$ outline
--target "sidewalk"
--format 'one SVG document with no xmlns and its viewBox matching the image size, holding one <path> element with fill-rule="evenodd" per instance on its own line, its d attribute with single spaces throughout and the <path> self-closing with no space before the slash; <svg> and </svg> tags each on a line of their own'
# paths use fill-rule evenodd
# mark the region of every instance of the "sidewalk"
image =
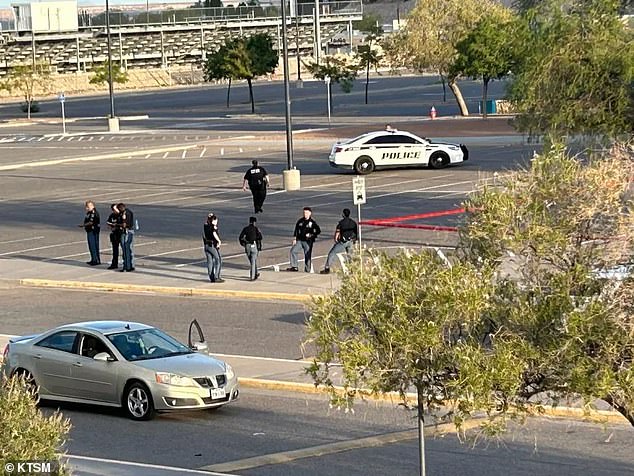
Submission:
<svg viewBox="0 0 634 476">
<path fill-rule="evenodd" d="M 120 273 L 105 269 L 106 265 L 95 268 L 88 267 L 76 261 L 59 261 L 33 260 L 13 258 L 0 258 L 0 280 L 8 284 L 41 287 L 68 288 L 91 290 L 152 293 L 173 295 L 202 296 L 250 299 L 268 299 L 304 302 L 309 302 L 312 295 L 322 295 L 335 289 L 339 283 L 336 274 L 324 275 L 316 273 L 296 273 L 276 272 L 270 269 L 262 269 L 260 278 L 253 282 L 248 280 L 245 270 L 226 269 L 223 274 L 224 283 L 210 283 L 201 268 L 172 268 L 168 270 L 158 265 L 140 266 L 133 273 Z"/>
</svg>

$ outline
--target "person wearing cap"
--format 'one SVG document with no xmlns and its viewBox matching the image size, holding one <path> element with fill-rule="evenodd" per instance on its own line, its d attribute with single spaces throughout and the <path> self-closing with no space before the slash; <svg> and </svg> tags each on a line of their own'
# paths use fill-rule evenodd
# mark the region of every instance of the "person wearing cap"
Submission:
<svg viewBox="0 0 634 476">
<path fill-rule="evenodd" d="M 305 272 L 311 272 L 311 260 L 313 245 L 316 239 L 321 232 L 320 228 L 316 221 L 312 218 L 312 209 L 309 207 L 303 207 L 303 217 L 299 219 L 296 223 L 293 235 L 292 246 L 290 252 L 290 266 L 287 271 L 298 272 L 298 259 L 297 255 L 301 250 L 304 254 L 305 266 L 304 265 Z"/>
<path fill-rule="evenodd" d="M 249 219 L 249 225 L 242 230 L 239 236 L 239 244 L 244 247 L 246 255 L 250 264 L 250 280 L 253 281 L 257 279 L 260 275 L 257 269 L 257 257 L 262 248 L 262 235 L 255 223 L 257 222 L 257 218 L 252 215 Z"/>
<path fill-rule="evenodd" d="M 218 217 L 211 213 L 209 213 L 203 228 L 203 236 L 204 250 L 206 257 L 209 280 L 213 283 L 220 283 L 225 281 L 221 278 L 222 258 L 219 249 L 222 243 L 219 236 L 218 225 Z"/>
<path fill-rule="evenodd" d="M 319 273 L 326 274 L 330 273 L 331 266 L 338 254 L 345 252 L 348 256 L 352 253 L 354 244 L 357 238 L 358 232 L 358 227 L 356 222 L 350 218 L 350 209 L 346 208 L 342 211 L 342 218 L 337 225 L 334 236 L 334 244 L 328 254 L 325 268 Z"/>
<path fill-rule="evenodd" d="M 269 184 L 269 179 L 267 171 L 263 167 L 259 166 L 257 160 L 252 160 L 252 166 L 245 174 L 243 180 L 243 191 L 247 191 L 247 185 L 251 191 L 253 197 L 254 213 L 258 213 L 263 212 L 262 207 L 266 197 L 267 187 Z"/>
</svg>

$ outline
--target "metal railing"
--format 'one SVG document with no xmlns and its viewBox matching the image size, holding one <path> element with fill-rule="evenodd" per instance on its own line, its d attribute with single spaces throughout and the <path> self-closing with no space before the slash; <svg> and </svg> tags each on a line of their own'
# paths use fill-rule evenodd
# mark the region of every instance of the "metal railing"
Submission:
<svg viewBox="0 0 634 476">
<path fill-rule="evenodd" d="M 135 26 L 197 24 L 222 21 L 239 20 L 272 19 L 281 17 L 280 9 L 275 6 L 238 6 L 240 7 L 214 8 L 191 8 L 175 10 L 148 10 L 126 11 L 110 11 L 110 26 Z M 329 1 L 320 0 L 319 13 L 322 17 L 362 14 L 362 0 L 342 1 Z M 79 11 L 78 16 L 80 29 L 86 29 L 106 26 L 106 12 L 95 14 Z M 315 3 L 311 2 L 297 3 L 295 15 L 302 17 L 312 17 L 314 13 Z"/>
</svg>

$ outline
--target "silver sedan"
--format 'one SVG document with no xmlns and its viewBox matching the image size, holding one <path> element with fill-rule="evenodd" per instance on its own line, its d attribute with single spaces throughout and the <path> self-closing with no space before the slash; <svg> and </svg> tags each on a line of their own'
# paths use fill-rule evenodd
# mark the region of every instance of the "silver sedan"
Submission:
<svg viewBox="0 0 634 476">
<path fill-rule="evenodd" d="M 236 400 L 239 394 L 238 381 L 230 365 L 206 354 L 207 347 L 200 331 L 201 341 L 192 345 L 190 328 L 190 345 L 186 346 L 157 328 L 138 323 L 121 321 L 94 321 L 62 326 L 40 334 L 11 338 L 3 353 L 2 372 L 6 377 L 21 375 L 36 389 L 39 398 L 44 399 L 122 407 L 129 417 L 135 420 L 148 420 L 158 411 L 215 408 Z"/>
</svg>

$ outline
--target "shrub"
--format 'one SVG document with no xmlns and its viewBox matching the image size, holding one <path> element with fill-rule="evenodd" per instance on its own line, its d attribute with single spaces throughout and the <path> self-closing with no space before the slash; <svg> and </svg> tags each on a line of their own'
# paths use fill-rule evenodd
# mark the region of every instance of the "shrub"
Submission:
<svg viewBox="0 0 634 476">
<path fill-rule="evenodd" d="M 57 411 L 48 417 L 38 409 L 35 395 L 22 378 L 0 379 L 0 467 L 4 469 L 6 462 L 27 461 L 38 460 L 51 462 L 56 461 L 60 466 L 58 475 L 69 475 L 70 473 L 62 464 L 60 452 L 71 426 L 70 421 Z"/>
</svg>

